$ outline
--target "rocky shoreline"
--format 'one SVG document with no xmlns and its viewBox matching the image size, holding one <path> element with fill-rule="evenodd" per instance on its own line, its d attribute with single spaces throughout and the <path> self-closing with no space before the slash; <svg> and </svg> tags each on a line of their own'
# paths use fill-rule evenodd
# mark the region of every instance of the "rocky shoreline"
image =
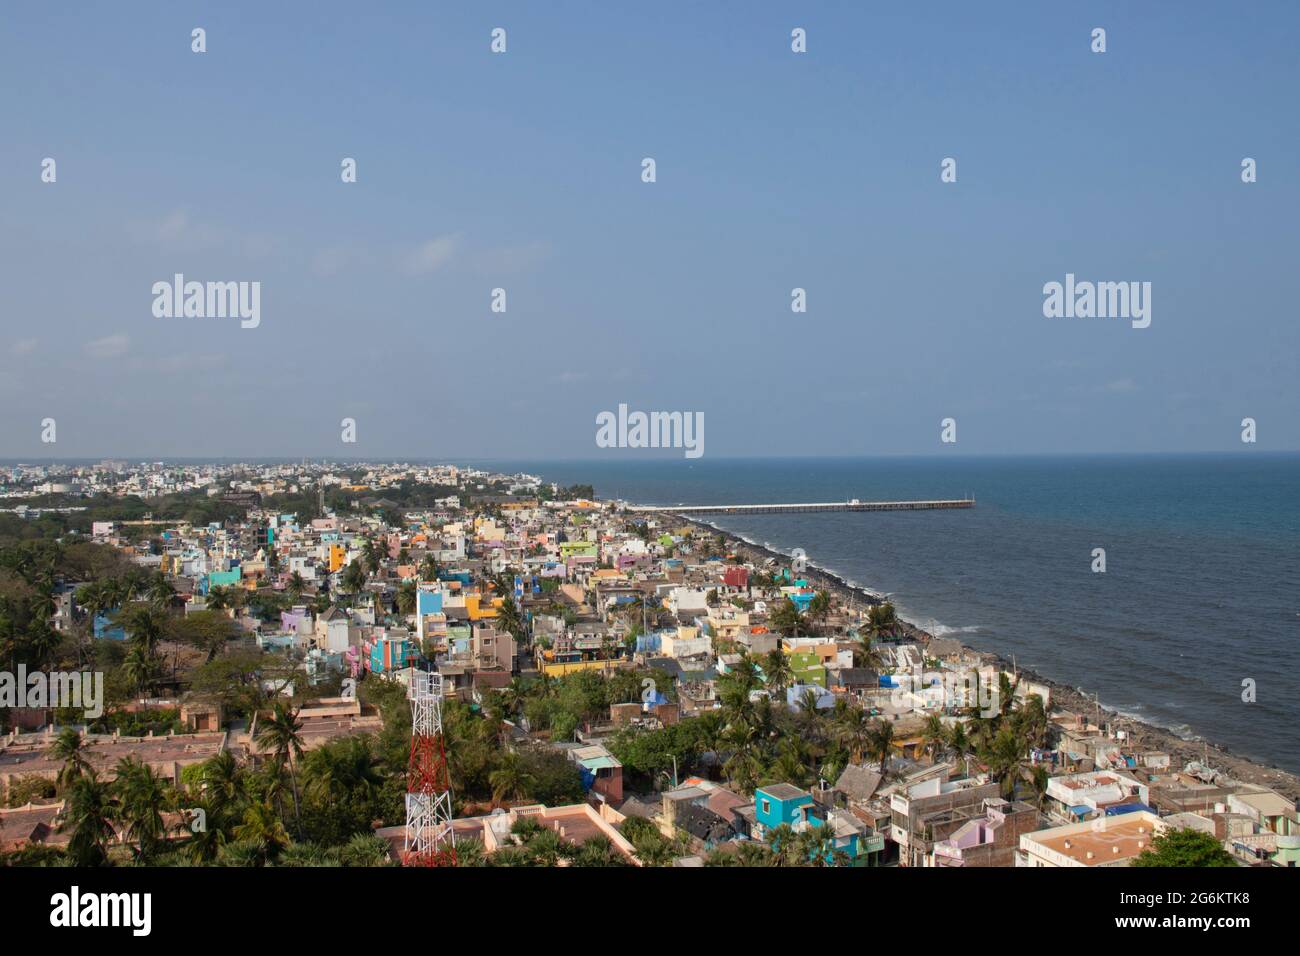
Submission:
<svg viewBox="0 0 1300 956">
<path fill-rule="evenodd" d="M 1268 787 L 1294 801 L 1300 799 L 1300 776 L 1254 760 L 1237 756 L 1208 741 L 1185 739 L 1168 730 L 1121 714 L 1102 706 L 1075 687 L 1058 682 L 1019 666 L 1018 671 L 1028 679 L 1051 688 L 1054 708 L 1088 715 L 1095 721 L 1100 714 L 1100 722 L 1127 730 L 1133 750 L 1162 752 L 1169 754 L 1172 767 L 1180 769 L 1195 761 L 1233 780 Z M 881 603 L 883 599 L 863 588 L 852 585 L 833 573 L 814 567 L 810 564 L 803 576 L 817 587 L 827 590 L 839 604 L 851 608 Z M 761 545 L 753 544 L 709 522 L 674 515 L 678 519 L 722 537 L 733 551 L 758 566 L 771 559 L 788 564 L 790 556 Z M 924 645 L 933 639 L 933 635 L 912 623 L 900 619 L 901 631 Z M 986 661 L 1011 671 L 1012 664 L 997 654 L 972 648 L 963 642 L 962 647 Z"/>
</svg>

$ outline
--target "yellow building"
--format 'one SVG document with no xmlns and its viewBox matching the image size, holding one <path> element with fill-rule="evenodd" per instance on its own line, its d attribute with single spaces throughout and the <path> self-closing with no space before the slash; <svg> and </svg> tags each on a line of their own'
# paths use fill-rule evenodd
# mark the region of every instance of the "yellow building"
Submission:
<svg viewBox="0 0 1300 956">
<path fill-rule="evenodd" d="M 497 617 L 499 607 L 504 603 L 504 599 L 499 597 L 490 599 L 488 603 L 484 604 L 481 594 L 465 594 L 464 601 L 467 615 L 472 622 L 487 619 L 493 619 Z"/>
<path fill-rule="evenodd" d="M 623 659 L 609 659 L 555 663 L 544 661 L 540 662 L 540 670 L 549 677 L 559 677 L 579 671 L 588 670 L 598 670 L 608 673 L 631 666 L 630 661 Z"/>
<path fill-rule="evenodd" d="M 344 564 L 346 557 L 346 549 L 342 546 L 338 544 L 329 545 L 328 566 L 331 573 L 338 571 Z"/>
</svg>

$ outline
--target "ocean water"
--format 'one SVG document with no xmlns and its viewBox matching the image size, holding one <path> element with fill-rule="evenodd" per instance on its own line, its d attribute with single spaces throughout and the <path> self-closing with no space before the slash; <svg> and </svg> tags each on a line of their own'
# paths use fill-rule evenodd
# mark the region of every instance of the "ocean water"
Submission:
<svg viewBox="0 0 1300 956">
<path fill-rule="evenodd" d="M 1098 696 L 1103 705 L 1193 739 L 1204 738 L 1243 756 L 1300 771 L 1300 455 L 1244 452 L 1228 455 L 983 458 L 953 457 L 854 459 L 657 459 L 486 463 L 494 469 L 527 471 L 561 483 L 591 483 L 599 496 L 660 505 L 954 498 L 973 493 L 978 504 L 971 510 L 707 517 L 721 528 L 783 552 L 802 547 L 812 563 L 894 601 L 903 617 L 933 632 L 1015 660 L 1020 665 Z M 1106 573 L 1091 571 L 1093 548 L 1105 548 Z M 1255 681 L 1256 702 L 1243 703 L 1243 680 Z"/>
</svg>

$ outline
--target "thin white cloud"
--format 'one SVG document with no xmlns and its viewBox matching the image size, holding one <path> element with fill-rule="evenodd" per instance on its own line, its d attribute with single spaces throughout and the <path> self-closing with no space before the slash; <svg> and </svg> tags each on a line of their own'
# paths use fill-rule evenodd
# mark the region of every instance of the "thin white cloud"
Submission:
<svg viewBox="0 0 1300 956">
<path fill-rule="evenodd" d="M 103 359 L 109 359 L 122 356 L 127 352 L 129 345 L 129 336 L 119 333 L 86 343 L 84 347 L 85 353 L 92 358 Z"/>
<path fill-rule="evenodd" d="M 176 208 L 159 218 L 129 223 L 126 228 L 128 235 L 138 242 L 166 247 L 170 250 L 203 251 L 218 249 L 255 259 L 267 258 L 272 255 L 279 244 L 275 238 L 260 234 L 239 232 L 223 226 L 195 220 L 187 208 Z"/>
<path fill-rule="evenodd" d="M 194 224 L 187 209 L 177 207 L 160 218 L 133 223 L 128 226 L 129 233 L 139 241 L 172 244 L 183 242 L 201 245 L 210 244 L 215 238 L 215 233 L 208 227 Z"/>
<path fill-rule="evenodd" d="M 18 356 L 27 355 L 34 351 L 39 343 L 39 340 L 35 338 L 27 338 L 15 342 L 11 347 L 11 354 Z"/>
<path fill-rule="evenodd" d="M 460 235 L 446 235 L 426 241 L 404 256 L 401 264 L 403 271 L 411 275 L 422 275 L 434 272 L 446 265 L 456 252 L 460 243 Z"/>
</svg>

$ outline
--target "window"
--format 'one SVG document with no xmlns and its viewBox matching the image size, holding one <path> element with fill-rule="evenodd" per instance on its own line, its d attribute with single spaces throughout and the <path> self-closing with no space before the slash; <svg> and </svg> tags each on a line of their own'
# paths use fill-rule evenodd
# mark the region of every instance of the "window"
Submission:
<svg viewBox="0 0 1300 956">
<path fill-rule="evenodd" d="M 766 799 L 761 800 L 761 807 L 763 815 L 769 815 L 771 811 L 770 806 L 770 802 Z"/>
</svg>

